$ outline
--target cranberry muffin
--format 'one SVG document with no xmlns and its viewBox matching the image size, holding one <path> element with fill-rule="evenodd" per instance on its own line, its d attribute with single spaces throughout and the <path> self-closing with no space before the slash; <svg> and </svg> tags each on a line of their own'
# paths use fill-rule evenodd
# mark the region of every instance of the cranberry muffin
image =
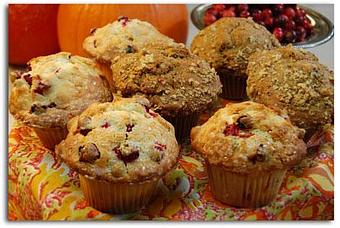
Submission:
<svg viewBox="0 0 340 228">
<path fill-rule="evenodd" d="M 148 99 L 151 103 L 151 109 L 160 114 L 175 126 L 177 140 L 182 141 L 189 137 L 191 127 L 195 126 L 197 122 L 199 113 L 203 111 L 216 100 L 218 94 L 221 90 L 221 85 L 215 70 L 211 68 L 207 62 L 197 56 L 191 54 L 189 50 L 182 45 L 170 45 L 166 43 L 153 43 L 146 46 L 137 53 L 124 56 L 113 62 L 111 67 L 112 69 L 114 84 L 114 91 L 124 97 L 128 97 L 138 94 L 142 95 Z"/>
<path fill-rule="evenodd" d="M 217 71 L 223 86 L 223 91 L 221 95 L 224 98 L 236 100 L 241 100 L 246 98 L 246 83 L 247 77 L 246 70 L 248 63 L 248 59 L 251 54 L 258 50 L 266 50 L 281 46 L 280 45 L 279 41 L 263 26 L 256 23 L 251 19 L 231 17 L 226 17 L 220 19 L 211 25 L 200 31 L 193 40 L 191 45 L 191 49 L 193 53 L 205 59 Z"/>
<path fill-rule="evenodd" d="M 332 123 L 334 116 L 334 81 L 333 72 L 323 65 L 319 63 L 317 57 L 306 50 L 294 48 L 290 45 L 288 46 L 279 48 L 268 51 L 263 51 L 256 53 L 250 57 L 249 63 L 247 71 L 249 77 L 247 91 L 249 98 L 254 101 L 259 102 L 278 110 L 285 110 L 288 114 L 292 123 L 299 127 L 303 128 L 309 132 L 313 132 L 327 123 Z"/>
<path fill-rule="evenodd" d="M 120 17 L 118 20 L 97 29 L 92 30 L 90 35 L 84 40 L 83 45 L 86 52 L 98 62 L 107 77 L 110 84 L 112 87 L 112 80 L 110 66 L 112 60 L 118 56 L 136 52 L 146 44 L 152 42 L 164 42 L 175 43 L 172 39 L 160 33 L 154 26 L 147 22 L 136 19 L 130 19 L 127 17 Z"/>
<path fill-rule="evenodd" d="M 144 98 L 121 98 L 112 103 L 93 104 L 80 115 L 70 120 L 68 127 L 69 133 L 66 139 L 59 144 L 56 149 L 58 156 L 71 168 L 78 172 L 80 177 L 80 184 L 86 198 L 92 207 L 102 211 L 109 211 L 117 213 L 123 213 L 135 211 L 146 205 L 156 188 L 159 180 L 176 164 L 179 150 L 172 125 L 166 121 L 159 115 L 148 109 L 149 102 Z"/>
<path fill-rule="evenodd" d="M 106 80 L 101 77 L 101 73 L 93 60 L 77 56 L 65 52 L 61 52 L 56 54 L 32 59 L 29 63 L 26 71 L 20 71 L 12 73 L 13 84 L 9 104 L 9 108 L 11 113 L 16 119 L 33 128 L 43 143 L 47 148 L 52 149 L 66 136 L 67 132 L 66 126 L 69 119 L 79 114 L 88 107 L 91 103 L 112 101 L 112 97 Z"/>
<path fill-rule="evenodd" d="M 283 179 L 288 168 L 299 163 L 306 153 L 306 146 L 303 141 L 304 131 L 292 125 L 289 120 L 279 115 L 274 111 L 261 104 L 248 101 L 248 102 L 229 104 L 219 110 L 205 123 L 201 126 L 194 127 L 191 132 L 192 147 L 204 157 L 206 161 L 209 178 L 209 183 L 215 197 L 222 202 L 237 207 L 261 207 L 271 202 L 276 196 Z"/>
</svg>

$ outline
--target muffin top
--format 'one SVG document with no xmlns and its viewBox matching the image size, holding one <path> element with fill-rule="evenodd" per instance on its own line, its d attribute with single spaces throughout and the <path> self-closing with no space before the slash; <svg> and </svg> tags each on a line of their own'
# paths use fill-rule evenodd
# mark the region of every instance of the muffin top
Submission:
<svg viewBox="0 0 340 228">
<path fill-rule="evenodd" d="M 161 177 L 175 165 L 179 152 L 179 148 L 176 140 L 173 126 L 160 116 L 149 109 L 149 102 L 144 98 L 137 97 L 133 98 L 124 98 L 111 103 L 93 104 L 80 115 L 70 120 L 68 127 L 69 133 L 66 139 L 59 144 L 56 149 L 58 156 L 68 165 L 81 174 L 99 180 L 104 180 L 112 182 L 138 182 Z"/>
<path fill-rule="evenodd" d="M 278 110 L 282 109 L 286 110 L 293 124 L 306 129 L 316 128 L 326 123 L 332 122 L 334 106 L 334 83 L 333 72 L 323 65 L 319 63 L 317 57 L 310 53 L 302 49 L 297 49 L 291 46 L 287 46 L 267 51 L 261 51 L 251 56 L 247 71 L 249 76 L 248 81 L 247 92 L 250 99 L 254 101 L 259 102 Z"/>
<path fill-rule="evenodd" d="M 113 63 L 111 67 L 113 74 L 113 81 L 115 81 L 115 86 L 114 90 L 126 97 L 136 94 L 142 94 L 150 100 L 153 110 L 163 115 L 170 116 L 174 116 L 178 114 L 184 115 L 188 115 L 204 109 L 215 100 L 221 89 L 221 85 L 214 69 L 210 68 L 208 63 L 202 59 L 192 54 L 182 44 L 170 45 L 166 43 L 159 43 L 155 44 L 151 43 L 137 53 L 128 55 L 117 59 Z"/>
<path fill-rule="evenodd" d="M 269 171 L 275 169 L 283 169 L 296 164 L 301 161 L 306 152 L 306 147 L 303 141 L 304 130 L 294 126 L 285 118 L 279 115 L 271 109 L 261 104 L 248 101 L 240 103 L 228 104 L 223 108 L 217 111 L 207 122 L 200 126 L 194 127 L 191 132 L 191 140 L 193 148 L 200 153 L 210 164 L 217 165 L 221 165 L 230 171 L 238 173 L 249 173 L 255 171 Z"/>
<path fill-rule="evenodd" d="M 156 42 L 160 41 L 165 42 L 174 42 L 172 39 L 162 34 L 153 26 L 150 23 L 138 20 L 139 19 L 130 19 L 126 17 L 120 17 L 118 20 L 103 27 L 98 29 L 92 30 L 91 35 L 84 40 L 83 45 L 84 49 L 93 57 L 100 61 L 105 62 L 111 62 L 112 59 L 119 55 L 129 53 L 133 53 L 137 51 L 141 48 L 146 44 L 152 42 Z"/>
<path fill-rule="evenodd" d="M 13 83 L 10 98 L 9 108 L 11 113 L 18 119 L 29 125 L 39 127 L 66 127 L 68 120 L 80 113 L 90 105 L 95 102 L 106 102 L 112 100 L 112 96 L 106 81 L 100 77 L 101 72 L 96 67 L 95 62 L 89 59 L 69 54 L 71 53 L 61 52 L 56 54 L 32 59 L 28 64 L 27 72 L 15 72 L 11 74 L 15 79 Z"/>
<path fill-rule="evenodd" d="M 258 50 L 271 49 L 280 46 L 279 41 L 263 26 L 256 23 L 251 19 L 232 17 L 225 17 L 220 19 L 211 25 L 201 30 L 193 40 L 191 47 L 192 52 L 208 61 L 212 67 L 214 67 L 217 71 L 224 70 L 229 70 L 237 72 L 244 76 L 247 66 L 249 56 L 253 53 Z"/>
</svg>

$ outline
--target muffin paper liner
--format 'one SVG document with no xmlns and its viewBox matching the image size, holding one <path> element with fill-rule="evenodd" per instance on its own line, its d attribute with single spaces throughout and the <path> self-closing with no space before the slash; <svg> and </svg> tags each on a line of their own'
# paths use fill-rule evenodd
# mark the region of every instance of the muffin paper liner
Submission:
<svg viewBox="0 0 340 228">
<path fill-rule="evenodd" d="M 231 71 L 225 70 L 220 70 L 218 73 L 222 86 L 222 92 L 219 96 L 226 99 L 237 100 L 243 100 L 247 99 L 246 89 L 247 83 L 247 79 L 246 75 L 241 75 Z"/>
<path fill-rule="evenodd" d="M 82 190 L 89 205 L 101 211 L 106 212 L 111 212 L 119 214 L 123 213 L 127 213 L 137 211 L 147 204 L 150 200 L 154 192 L 156 191 L 159 180 L 153 180 L 135 183 L 112 183 L 104 181 L 92 179 L 86 177 L 82 175 L 79 175 L 80 185 Z"/>
<path fill-rule="evenodd" d="M 48 149 L 54 151 L 55 146 L 59 144 L 63 139 L 65 139 L 68 133 L 68 131 L 66 127 L 64 128 L 48 128 L 32 127 L 44 146 Z"/>
<path fill-rule="evenodd" d="M 200 113 L 196 112 L 190 115 L 179 115 L 175 117 L 170 117 L 164 116 L 164 118 L 168 121 L 174 126 L 175 130 L 176 138 L 178 141 L 179 142 L 183 142 L 189 139 L 190 137 L 190 132 L 192 127 L 196 126 L 198 122 L 199 114 Z"/>
<path fill-rule="evenodd" d="M 270 172 L 255 172 L 245 175 L 231 172 L 220 166 L 219 165 L 207 165 L 208 170 L 209 184 L 213 194 L 216 199 L 226 204 L 237 207 L 252 208 L 262 207 L 268 204 L 276 198 L 286 172 L 286 170 L 274 170 Z"/>
</svg>

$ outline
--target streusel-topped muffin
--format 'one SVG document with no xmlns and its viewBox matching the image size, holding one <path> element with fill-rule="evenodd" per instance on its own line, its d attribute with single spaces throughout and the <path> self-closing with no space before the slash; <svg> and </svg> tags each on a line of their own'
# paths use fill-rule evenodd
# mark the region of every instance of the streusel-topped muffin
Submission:
<svg viewBox="0 0 340 228">
<path fill-rule="evenodd" d="M 112 68 L 115 91 L 126 97 L 137 94 L 141 94 L 150 100 L 152 109 L 160 114 L 175 125 L 176 135 L 180 138 L 190 133 L 191 126 L 181 127 L 175 123 L 192 122 L 193 126 L 197 120 L 198 113 L 206 109 L 216 98 L 221 89 L 221 85 L 214 69 L 210 68 L 208 63 L 202 59 L 190 53 L 184 46 L 178 45 L 169 45 L 166 43 L 149 44 L 137 53 L 122 57 L 113 62 Z M 183 133 L 187 128 L 187 134 Z M 184 121 L 179 120 L 180 118 Z"/>
<path fill-rule="evenodd" d="M 97 102 L 107 102 L 112 100 L 112 96 L 109 89 L 106 81 L 101 77 L 101 73 L 96 66 L 94 61 L 83 57 L 75 56 L 65 52 L 61 52 L 56 54 L 32 59 L 28 64 L 28 70 L 18 74 L 14 73 L 17 77 L 13 84 L 10 98 L 9 107 L 11 114 L 26 125 L 34 127 L 43 131 L 48 132 L 47 128 L 66 129 L 66 125 L 69 119 L 79 114 L 91 104 Z M 52 149 L 55 145 L 49 145 Z"/>
<path fill-rule="evenodd" d="M 246 71 L 249 56 L 257 50 L 265 50 L 280 46 L 279 41 L 263 26 L 256 23 L 251 19 L 231 17 L 224 17 L 200 31 L 193 40 L 191 46 L 192 52 L 208 61 L 213 68 L 215 68 L 221 79 L 223 86 L 223 97 L 233 99 L 243 99 L 245 95 L 246 81 L 247 76 Z"/>
<path fill-rule="evenodd" d="M 261 51 L 251 56 L 247 72 L 249 76 L 247 92 L 250 99 L 254 101 L 259 102 L 278 110 L 286 110 L 293 124 L 306 129 L 307 130 L 317 128 L 327 123 L 332 122 L 334 114 L 334 83 L 333 72 L 323 65 L 319 63 L 317 57 L 308 51 L 287 46 L 269 51 Z"/>
<path fill-rule="evenodd" d="M 235 206 L 248 207 L 255 207 L 265 205 L 275 198 L 285 173 L 288 167 L 298 164 L 302 159 L 306 152 L 306 146 L 302 139 L 305 131 L 294 126 L 285 118 L 279 115 L 274 111 L 261 104 L 250 102 L 242 102 L 244 103 L 227 104 L 226 107 L 219 110 L 203 125 L 193 128 L 191 132 L 192 148 L 202 154 L 206 160 L 208 167 L 209 177 L 209 181 L 215 195 L 221 201 Z"/>
<path fill-rule="evenodd" d="M 130 208 L 129 202 L 135 198 L 137 193 L 143 194 L 138 190 L 141 184 L 146 183 L 146 186 L 153 185 L 153 189 L 149 189 L 150 193 L 147 197 L 150 197 L 159 179 L 167 173 L 176 163 L 179 152 L 179 148 L 175 138 L 174 129 L 172 125 L 166 121 L 159 115 L 148 109 L 148 100 L 144 98 L 125 98 L 114 101 L 113 103 L 93 104 L 85 111 L 81 115 L 74 118 L 69 122 L 68 127 L 69 133 L 66 139 L 59 144 L 57 148 L 57 153 L 63 161 L 82 176 L 81 183 L 85 187 L 84 194 L 91 200 L 93 200 L 94 206 L 98 209 L 106 210 L 111 209 L 121 211 L 126 211 L 117 204 L 117 201 L 125 207 Z M 123 188 L 124 184 L 135 184 L 136 188 L 124 194 L 131 194 L 134 195 L 120 200 L 114 199 Z M 93 190 L 93 186 L 89 186 L 95 181 L 95 186 L 106 183 L 106 188 Z M 103 194 L 108 188 L 112 190 L 107 195 Z M 100 197 L 104 197 L 106 202 L 101 202 Z M 87 189 L 88 186 L 92 191 Z"/>
</svg>

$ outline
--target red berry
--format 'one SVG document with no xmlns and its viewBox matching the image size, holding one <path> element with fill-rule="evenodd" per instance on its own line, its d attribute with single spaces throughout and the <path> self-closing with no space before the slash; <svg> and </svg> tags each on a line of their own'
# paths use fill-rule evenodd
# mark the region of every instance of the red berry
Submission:
<svg viewBox="0 0 340 228">
<path fill-rule="evenodd" d="M 252 13 L 253 20 L 256 22 L 262 21 L 263 20 L 262 11 L 260 10 L 254 10 Z"/>
<path fill-rule="evenodd" d="M 51 86 L 49 85 L 47 85 L 43 83 L 40 81 L 39 80 L 38 86 L 33 90 L 34 92 L 39 94 L 42 95 L 43 95 L 44 92 L 48 90 Z"/>
<path fill-rule="evenodd" d="M 236 9 L 234 5 L 230 4 L 227 4 L 226 7 L 227 10 L 231 10 L 231 11 L 235 12 L 235 8 Z"/>
<path fill-rule="evenodd" d="M 235 12 L 229 9 L 227 10 L 225 10 L 222 15 L 222 17 L 235 17 L 236 16 Z"/>
<path fill-rule="evenodd" d="M 306 14 L 305 10 L 301 8 L 297 8 L 295 14 L 296 17 L 302 17 L 300 16 L 304 17 Z"/>
<path fill-rule="evenodd" d="M 282 28 L 278 27 L 276 27 L 275 29 L 274 27 L 273 33 L 276 38 L 281 42 L 283 38 L 284 32 Z"/>
<path fill-rule="evenodd" d="M 296 41 L 300 42 L 304 41 L 307 35 L 307 32 L 304 27 L 300 26 L 299 26 L 295 29 L 296 35 Z"/>
<path fill-rule="evenodd" d="M 273 13 L 277 15 L 283 12 L 284 8 L 284 4 L 275 4 L 272 8 Z"/>
<path fill-rule="evenodd" d="M 248 11 L 249 7 L 248 8 L 248 4 L 238 4 L 237 7 L 238 12 Z"/>
<path fill-rule="evenodd" d="M 295 42 L 296 38 L 296 32 L 293 30 L 287 30 L 284 34 L 284 42 L 287 43 L 291 43 Z"/>
<path fill-rule="evenodd" d="M 216 21 L 217 19 L 214 15 L 210 14 L 205 14 L 204 17 L 204 23 L 206 26 L 210 25 Z"/>
<path fill-rule="evenodd" d="M 271 28 L 273 25 L 274 19 L 272 17 L 269 17 L 265 18 L 264 22 L 267 28 Z"/>
<path fill-rule="evenodd" d="M 31 86 L 32 84 L 32 76 L 29 74 L 25 74 L 23 77 L 26 82 Z"/>
<path fill-rule="evenodd" d="M 295 14 L 295 10 L 293 8 L 289 7 L 287 8 L 285 8 L 284 13 L 288 18 L 294 18 L 296 13 Z"/>
<path fill-rule="evenodd" d="M 303 21 L 302 25 L 306 30 L 310 30 L 312 26 L 311 27 L 311 23 L 308 18 L 305 18 Z"/>
<path fill-rule="evenodd" d="M 127 124 L 126 126 L 126 130 L 127 132 L 131 132 L 133 127 L 134 127 L 134 124 Z"/>
<path fill-rule="evenodd" d="M 290 20 L 286 23 L 285 28 L 285 29 L 289 30 L 293 30 L 295 27 L 295 22 L 292 20 Z"/>
<path fill-rule="evenodd" d="M 219 11 L 214 8 L 209 8 L 206 12 L 207 14 L 211 14 L 215 16 L 218 16 L 219 15 Z"/>
<path fill-rule="evenodd" d="M 225 5 L 223 4 L 213 4 L 213 7 L 211 7 L 218 11 L 223 11 L 225 9 Z"/>
<path fill-rule="evenodd" d="M 294 18 L 294 22 L 295 21 L 297 25 L 302 25 L 305 18 L 305 16 L 297 16 Z"/>
<path fill-rule="evenodd" d="M 272 11 L 271 10 L 267 8 L 268 9 L 264 9 L 262 12 L 262 14 L 263 18 L 272 17 Z"/>
<path fill-rule="evenodd" d="M 100 127 L 104 128 L 108 128 L 110 126 L 108 122 L 106 122 Z"/>
<path fill-rule="evenodd" d="M 240 12 L 239 16 L 242 17 L 246 18 L 250 16 L 250 15 L 249 11 L 244 11 Z"/>
<path fill-rule="evenodd" d="M 280 15 L 274 19 L 274 22 L 275 26 L 281 27 L 285 27 L 285 26 L 289 19 L 286 15 Z"/>
</svg>

